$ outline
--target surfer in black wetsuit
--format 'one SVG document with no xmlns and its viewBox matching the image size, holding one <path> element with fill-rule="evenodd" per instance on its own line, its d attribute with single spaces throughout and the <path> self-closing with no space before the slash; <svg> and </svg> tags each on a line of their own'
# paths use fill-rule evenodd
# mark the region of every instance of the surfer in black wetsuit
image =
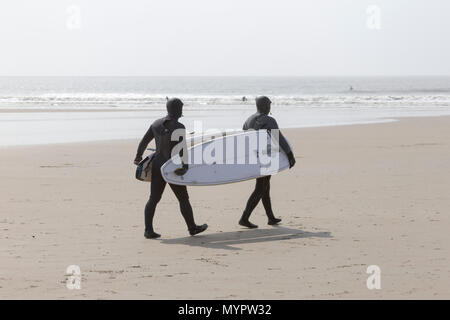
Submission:
<svg viewBox="0 0 450 320">
<path fill-rule="evenodd" d="M 275 225 L 282 221 L 280 219 L 275 217 L 272 209 L 270 197 L 270 181 L 271 175 L 256 179 L 255 189 L 249 198 L 245 209 L 239 223 L 241 225 L 250 228 L 257 228 L 257 226 L 249 221 L 249 218 L 252 212 L 261 199 L 267 215 L 269 225 Z M 271 101 L 268 97 L 264 96 L 256 97 L 257 112 L 247 119 L 243 126 L 243 130 L 247 130 L 252 129 L 257 130 L 280 130 L 275 119 L 268 115 L 270 111 Z M 279 144 L 281 148 L 286 154 L 289 160 L 290 168 L 294 166 L 296 161 L 292 151 L 287 141 L 280 131 L 279 131 Z"/>
<path fill-rule="evenodd" d="M 153 221 L 156 205 L 160 201 L 167 182 L 163 178 L 160 169 L 163 164 L 171 158 L 172 149 L 180 142 L 186 143 L 185 126 L 177 121 L 182 115 L 183 102 L 180 99 L 174 98 L 168 100 L 166 105 L 168 113 L 166 117 L 154 121 L 142 139 L 138 147 L 136 157 L 134 161 L 136 165 L 142 160 L 142 156 L 144 152 L 151 140 L 155 139 L 156 145 L 155 155 L 152 162 L 151 181 L 151 194 L 145 208 L 145 231 L 144 236 L 147 238 L 159 238 L 160 234 L 155 233 L 153 227 Z M 208 225 L 204 224 L 200 226 L 195 224 L 193 213 L 186 186 L 170 184 L 169 185 L 179 201 L 181 212 L 186 223 L 190 234 L 194 235 L 206 230 Z M 183 154 L 183 150 L 187 150 L 187 147 L 180 150 L 180 155 L 183 161 L 183 167 L 174 171 L 178 175 L 183 175 L 188 171 L 187 154 Z M 178 129 L 183 131 L 179 141 L 172 141 L 172 133 Z"/>
</svg>

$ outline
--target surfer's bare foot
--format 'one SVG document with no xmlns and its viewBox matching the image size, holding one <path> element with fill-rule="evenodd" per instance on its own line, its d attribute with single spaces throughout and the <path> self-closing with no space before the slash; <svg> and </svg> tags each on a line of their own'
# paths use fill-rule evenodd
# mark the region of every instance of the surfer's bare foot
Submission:
<svg viewBox="0 0 450 320">
<path fill-rule="evenodd" d="M 268 225 L 276 225 L 283 220 L 280 219 L 278 218 L 270 218 L 268 221 Z"/>
<path fill-rule="evenodd" d="M 252 223 L 248 220 L 241 219 L 239 222 L 239 225 L 249 228 L 258 228 L 258 226 Z"/>
<path fill-rule="evenodd" d="M 202 224 L 204 225 L 195 226 L 194 228 L 190 228 L 189 231 L 190 235 L 192 236 L 200 233 L 204 231 L 208 228 L 208 225 L 206 224 Z"/>
<path fill-rule="evenodd" d="M 144 236 L 145 238 L 150 239 L 155 239 L 161 237 L 161 235 L 152 231 L 151 232 L 145 231 Z"/>
</svg>

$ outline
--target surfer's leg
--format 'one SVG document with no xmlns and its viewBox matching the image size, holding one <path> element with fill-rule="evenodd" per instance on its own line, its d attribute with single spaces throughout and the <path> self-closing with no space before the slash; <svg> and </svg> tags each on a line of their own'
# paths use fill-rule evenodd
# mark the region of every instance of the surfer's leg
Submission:
<svg viewBox="0 0 450 320">
<path fill-rule="evenodd" d="M 266 176 L 268 177 L 264 177 L 265 181 L 262 198 L 262 202 L 266 212 L 266 214 L 268 218 L 268 223 L 269 225 L 273 225 L 278 224 L 282 220 L 274 216 L 271 204 L 270 193 L 270 180 L 271 176 Z"/>
<path fill-rule="evenodd" d="M 169 184 L 169 185 L 176 196 L 179 202 L 180 208 L 180 210 L 183 216 L 188 227 L 188 228 L 192 228 L 195 227 L 195 223 L 193 215 L 193 211 L 191 205 L 189 201 L 189 197 L 188 195 L 186 186 L 177 185 L 171 184 Z"/>
<path fill-rule="evenodd" d="M 180 210 L 188 228 L 190 234 L 193 235 L 200 233 L 206 230 L 208 226 L 205 224 L 198 226 L 195 224 L 192 207 L 189 200 L 189 197 L 186 186 L 175 185 L 170 183 L 169 185 L 178 199 L 180 206 Z"/>
<path fill-rule="evenodd" d="M 264 188 L 264 178 L 265 177 L 256 179 L 255 189 L 248 199 L 246 207 L 241 218 L 239 222 L 240 225 L 245 226 L 249 228 L 257 228 L 257 225 L 253 224 L 249 221 L 249 218 L 252 212 L 262 197 L 263 192 Z"/>
<path fill-rule="evenodd" d="M 271 204 L 270 193 L 270 176 L 268 176 L 263 178 L 264 180 L 263 190 L 262 195 L 262 202 L 266 212 L 266 216 L 267 215 L 269 219 L 273 217 L 273 213 Z"/>
<path fill-rule="evenodd" d="M 166 185 L 165 181 L 162 177 L 159 169 L 155 168 L 157 170 L 152 170 L 152 174 L 151 189 L 150 197 L 146 205 L 145 210 L 145 237 L 150 238 L 158 238 L 160 235 L 154 232 L 153 227 L 153 219 L 155 212 L 156 207 L 161 198 Z"/>
</svg>

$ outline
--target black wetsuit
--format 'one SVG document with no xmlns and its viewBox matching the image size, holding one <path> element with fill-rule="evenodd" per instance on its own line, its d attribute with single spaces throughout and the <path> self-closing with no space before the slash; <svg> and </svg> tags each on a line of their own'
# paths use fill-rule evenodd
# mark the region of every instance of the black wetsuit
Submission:
<svg viewBox="0 0 450 320">
<path fill-rule="evenodd" d="M 275 219 L 272 209 L 270 197 L 270 183 L 271 175 L 262 177 L 256 179 L 255 189 L 248 199 L 247 204 L 241 219 L 247 222 L 252 212 L 261 199 L 268 218 L 271 220 Z M 257 112 L 247 119 L 243 126 L 243 130 L 247 130 L 251 129 L 258 130 L 266 130 L 279 129 L 278 125 L 275 119 L 272 117 L 263 113 Z M 279 130 L 279 146 L 288 154 L 292 152 L 290 147 L 287 141 Z"/>
<path fill-rule="evenodd" d="M 148 145 L 154 138 L 156 143 L 156 150 L 154 158 L 152 162 L 152 171 L 151 190 L 150 197 L 145 208 L 145 224 L 146 232 L 154 232 L 153 227 L 153 219 L 156 206 L 161 198 L 167 182 L 162 177 L 160 169 L 163 164 L 171 158 L 171 154 L 173 147 L 179 143 L 179 141 L 171 141 L 171 137 L 173 132 L 178 129 L 182 129 L 183 137 L 179 140 L 186 142 L 185 137 L 185 126 L 176 119 L 169 116 L 167 116 L 153 122 L 141 141 L 137 150 L 136 159 L 139 161 Z M 179 201 L 181 212 L 189 230 L 192 230 L 196 226 L 194 220 L 193 213 L 186 186 L 170 184 L 169 185 Z M 183 157 L 188 155 L 183 155 L 181 150 L 180 155 Z"/>
</svg>

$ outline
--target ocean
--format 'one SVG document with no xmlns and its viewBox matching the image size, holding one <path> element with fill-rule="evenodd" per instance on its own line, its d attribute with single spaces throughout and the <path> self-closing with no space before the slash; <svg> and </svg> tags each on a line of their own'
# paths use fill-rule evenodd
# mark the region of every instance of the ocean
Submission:
<svg viewBox="0 0 450 320">
<path fill-rule="evenodd" d="M 43 144 L 140 138 L 153 120 L 164 115 L 166 97 L 180 97 L 185 103 L 183 122 L 190 132 L 201 123 L 204 129 L 233 129 L 240 128 L 246 117 L 255 111 L 254 98 L 258 95 L 268 95 L 273 102 L 272 114 L 277 120 L 281 128 L 343 125 L 392 121 L 399 117 L 432 116 L 450 115 L 450 77 L 0 77 L 0 146 Z"/>
</svg>

